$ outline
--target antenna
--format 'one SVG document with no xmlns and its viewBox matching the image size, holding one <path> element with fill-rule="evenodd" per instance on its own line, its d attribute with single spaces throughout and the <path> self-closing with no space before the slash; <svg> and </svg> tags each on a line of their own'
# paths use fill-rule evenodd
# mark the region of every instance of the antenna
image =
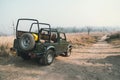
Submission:
<svg viewBox="0 0 120 80">
<path fill-rule="evenodd" d="M 15 34 L 15 29 L 14 20 L 12 23 L 13 33 L 14 36 Z"/>
</svg>

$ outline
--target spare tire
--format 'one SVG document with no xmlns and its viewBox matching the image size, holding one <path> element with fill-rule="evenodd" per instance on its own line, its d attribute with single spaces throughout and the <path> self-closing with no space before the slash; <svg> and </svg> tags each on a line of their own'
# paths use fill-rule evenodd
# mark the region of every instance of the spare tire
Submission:
<svg viewBox="0 0 120 80">
<path fill-rule="evenodd" d="M 35 41 L 33 35 L 29 33 L 24 33 L 21 37 L 19 41 L 20 48 L 25 51 L 32 50 L 33 49 L 35 45 Z"/>
</svg>

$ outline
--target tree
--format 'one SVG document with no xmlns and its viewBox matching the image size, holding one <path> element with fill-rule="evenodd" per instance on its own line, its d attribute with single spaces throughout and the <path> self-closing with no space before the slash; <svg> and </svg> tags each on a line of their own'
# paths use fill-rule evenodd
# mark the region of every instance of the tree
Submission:
<svg viewBox="0 0 120 80">
<path fill-rule="evenodd" d="M 88 36 L 92 30 L 92 28 L 88 26 L 86 27 L 87 29 Z"/>
<path fill-rule="evenodd" d="M 15 26 L 13 21 L 12 25 L 13 31 L 13 35 L 15 35 L 15 30 L 16 32 Z"/>
</svg>

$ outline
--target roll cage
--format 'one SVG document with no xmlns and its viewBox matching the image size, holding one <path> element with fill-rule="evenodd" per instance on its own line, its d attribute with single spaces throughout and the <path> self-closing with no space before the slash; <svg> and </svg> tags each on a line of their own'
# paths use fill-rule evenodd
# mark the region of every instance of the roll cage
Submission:
<svg viewBox="0 0 120 80">
<path fill-rule="evenodd" d="M 65 37 L 65 41 L 66 39 L 65 33 L 62 32 L 58 32 L 58 30 L 53 28 L 51 28 L 51 25 L 47 23 L 38 23 L 40 22 L 36 19 L 23 18 L 19 18 L 21 19 L 18 19 L 16 27 L 16 34 L 16 38 L 20 37 L 18 36 L 17 35 L 19 35 L 19 32 L 26 33 L 34 33 L 38 35 L 38 40 L 40 40 L 39 36 L 40 38 L 40 35 L 38 34 L 40 34 L 42 30 L 47 31 L 48 31 L 49 35 L 48 34 L 49 38 L 49 42 L 51 39 L 51 32 L 56 32 L 60 39 L 60 35 L 62 33 Z M 18 28 L 19 22 L 23 20 L 34 21 L 36 22 L 31 23 L 31 25 L 29 31 L 19 31 Z M 37 31 L 39 33 L 32 32 L 31 31 L 31 30 L 33 26 L 34 25 L 36 24 L 38 28 Z M 47 25 L 49 27 L 47 28 L 40 28 L 40 25 Z M 59 34 L 57 33 L 61 33 Z"/>
<path fill-rule="evenodd" d="M 36 23 L 38 23 L 40 22 L 36 19 L 23 18 L 19 18 L 21 19 L 18 19 L 16 26 L 16 38 L 18 34 L 18 28 L 19 22 L 23 20 L 36 21 Z M 39 29 L 39 24 L 37 24 L 37 25 Z"/>
<path fill-rule="evenodd" d="M 18 35 L 17 37 L 19 30 L 18 29 L 19 22 L 23 20 L 34 21 L 36 22 L 32 23 L 31 24 L 29 31 L 26 32 L 27 33 L 31 33 L 31 30 L 34 24 L 35 25 L 36 24 L 38 28 L 37 31 L 39 32 L 35 34 L 39 35 L 37 36 L 39 37 L 40 31 L 41 30 L 39 25 L 41 24 L 42 25 L 48 25 L 48 28 L 45 29 L 49 29 L 51 32 L 51 28 L 50 24 L 46 23 L 38 23 L 40 22 L 36 19 L 23 18 L 19 18 L 21 19 L 18 19 L 16 27 L 16 38 L 18 38 Z M 26 31 L 19 31 L 21 32 L 25 32 Z M 39 38 L 38 38 L 38 39 L 39 39 Z"/>
</svg>

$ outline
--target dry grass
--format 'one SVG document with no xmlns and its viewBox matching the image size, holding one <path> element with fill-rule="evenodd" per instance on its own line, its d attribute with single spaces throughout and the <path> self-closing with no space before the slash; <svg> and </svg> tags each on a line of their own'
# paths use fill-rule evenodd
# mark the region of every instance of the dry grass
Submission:
<svg viewBox="0 0 120 80">
<path fill-rule="evenodd" d="M 73 33 L 71 34 L 67 34 L 67 38 L 69 42 L 70 42 L 74 45 L 80 45 L 84 46 L 88 45 L 92 43 L 95 43 L 97 39 L 95 37 L 87 35 L 87 34 Z"/>
<path fill-rule="evenodd" d="M 113 39 L 108 42 L 110 43 L 117 46 L 118 44 L 120 47 L 120 39 Z"/>
<path fill-rule="evenodd" d="M 10 52 L 10 48 L 13 46 L 13 42 L 14 38 L 13 36 L 1 36 L 0 39 L 0 56 L 7 57 L 8 56 Z"/>
</svg>

